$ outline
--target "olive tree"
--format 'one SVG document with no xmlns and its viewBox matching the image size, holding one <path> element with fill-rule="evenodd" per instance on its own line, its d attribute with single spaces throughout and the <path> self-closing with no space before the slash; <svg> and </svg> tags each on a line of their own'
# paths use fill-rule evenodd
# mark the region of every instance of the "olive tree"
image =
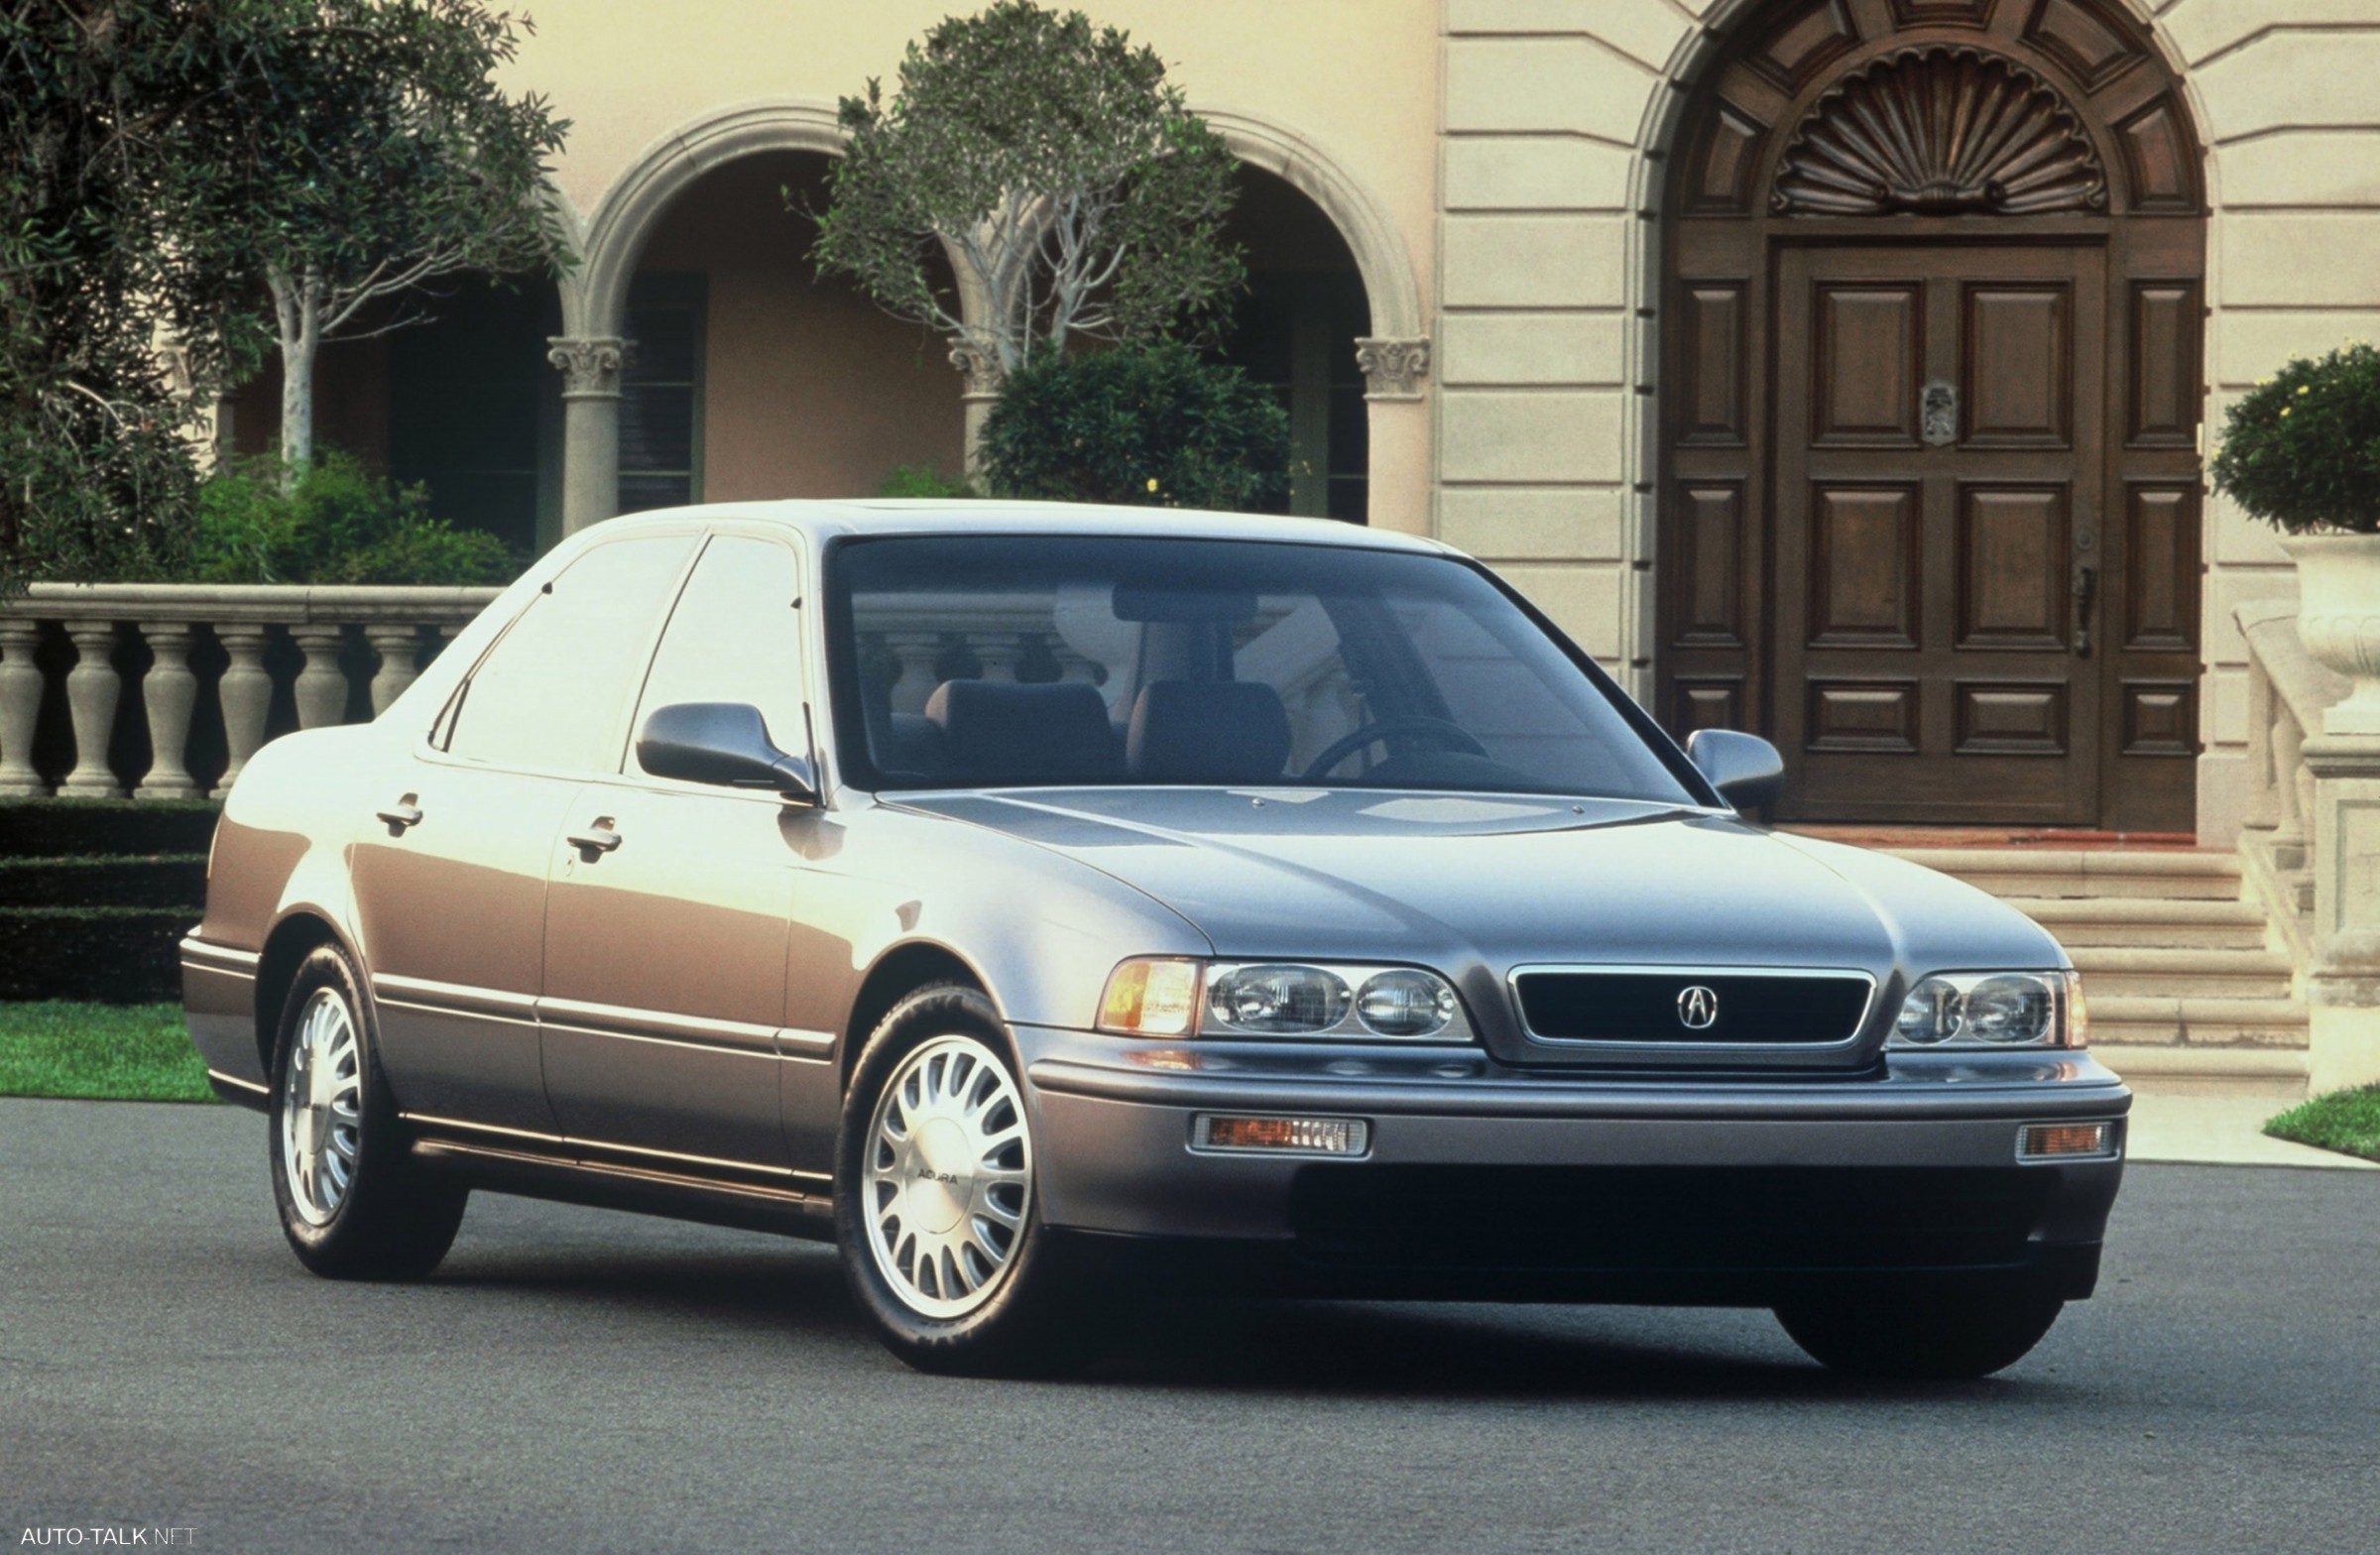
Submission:
<svg viewBox="0 0 2380 1555">
<path fill-rule="evenodd" d="M 944 20 L 906 50 L 891 98 L 872 77 L 864 97 L 842 99 L 839 118 L 851 141 L 834 175 L 813 255 L 823 269 L 848 273 L 880 305 L 952 337 L 958 348 L 1004 376 L 1042 351 L 1062 351 L 1073 338 L 1130 342 L 1208 322 L 1244 278 L 1241 256 L 1220 234 L 1234 197 L 1234 160 L 1214 131 L 1187 107 L 1154 51 L 1076 12 L 1055 13 L 1025 0 L 1002 0 L 977 16 Z M 934 279 L 937 248 L 952 254 L 982 303 L 972 319 Z"/>
<path fill-rule="evenodd" d="M 193 245 L 251 266 L 271 298 L 273 333 L 282 366 L 281 453 L 294 473 L 313 457 L 313 367 L 326 340 L 386 332 L 425 318 L 432 285 L 444 278 L 554 270 L 569 262 L 557 219 L 542 195 L 546 166 L 569 128 L 537 94 L 509 95 L 493 77 L 516 55 L 528 19 L 488 10 L 481 0 L 270 0 L 292 24 L 274 48 L 244 53 L 220 86 L 230 133 L 212 132 L 191 146 L 181 167 L 178 210 Z"/>
</svg>

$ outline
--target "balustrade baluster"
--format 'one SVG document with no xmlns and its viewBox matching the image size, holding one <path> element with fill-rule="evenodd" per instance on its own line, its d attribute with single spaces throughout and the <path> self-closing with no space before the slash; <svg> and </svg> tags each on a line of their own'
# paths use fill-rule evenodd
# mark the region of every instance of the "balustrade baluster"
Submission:
<svg viewBox="0 0 2380 1555">
<path fill-rule="evenodd" d="M 338 661 L 344 639 L 343 627 L 334 623 L 304 623 L 289 629 L 304 659 L 294 688 L 299 727 L 307 730 L 339 724 L 343 720 L 349 686 Z"/>
<path fill-rule="evenodd" d="M 34 659 L 40 639 L 40 626 L 32 620 L 0 619 L 0 796 L 46 796 L 52 791 L 32 763 L 32 747 L 44 686 L 43 677 Z"/>
<path fill-rule="evenodd" d="M 194 798 L 199 791 L 185 765 L 186 742 L 195 702 L 197 681 L 187 662 L 194 629 L 180 622 L 152 622 L 139 625 L 155 657 L 141 688 L 151 740 L 152 762 L 133 795 L 137 800 Z"/>
<path fill-rule="evenodd" d="M 367 639 L 379 658 L 379 665 L 370 685 L 371 705 L 376 718 L 417 677 L 420 637 L 416 627 L 410 625 L 372 625 L 365 629 Z"/>
<path fill-rule="evenodd" d="M 108 764 L 109 745 L 121 689 L 120 678 L 111 660 L 117 633 L 112 621 L 70 620 L 64 626 L 78 657 L 67 676 L 66 686 L 75 747 L 75 765 L 60 784 L 60 793 L 66 796 L 120 798 L 125 792 Z"/>
<path fill-rule="evenodd" d="M 247 762 L 262 745 L 272 697 L 272 678 L 263 663 L 268 632 L 264 626 L 241 623 L 217 625 L 216 632 L 231 660 L 218 685 L 229 763 L 212 795 L 218 798 L 226 795 Z"/>
<path fill-rule="evenodd" d="M 894 713 L 921 714 L 937 683 L 934 665 L 942 651 L 941 637 L 935 633 L 889 633 L 884 641 L 901 668 L 899 677 L 890 690 L 890 709 Z"/>
</svg>

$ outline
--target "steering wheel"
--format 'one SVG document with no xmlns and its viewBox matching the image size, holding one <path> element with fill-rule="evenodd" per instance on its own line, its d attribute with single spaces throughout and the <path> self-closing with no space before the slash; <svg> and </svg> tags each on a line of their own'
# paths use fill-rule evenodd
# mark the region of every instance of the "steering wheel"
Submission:
<svg viewBox="0 0 2380 1555">
<path fill-rule="evenodd" d="M 1410 715 L 1377 721 L 1359 728 L 1331 743 L 1300 774 L 1301 780 L 1315 780 L 1349 756 L 1368 745 L 1391 738 L 1425 735 L 1464 753 L 1485 758 L 1489 753 L 1471 733 L 1452 721 L 1424 715 Z"/>
</svg>

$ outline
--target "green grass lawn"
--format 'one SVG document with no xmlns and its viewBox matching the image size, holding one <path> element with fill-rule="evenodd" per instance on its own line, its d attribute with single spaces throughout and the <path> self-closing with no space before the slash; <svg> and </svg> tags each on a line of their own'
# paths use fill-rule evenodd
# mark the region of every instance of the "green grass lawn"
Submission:
<svg viewBox="0 0 2380 1555">
<path fill-rule="evenodd" d="M 2277 1137 L 2380 1161 L 2380 1084 L 2326 1093 L 2267 1121 L 2263 1132 Z"/>
<path fill-rule="evenodd" d="M 190 1043 L 179 1005 L 167 1003 L 125 1006 L 57 1001 L 0 1003 L 0 1095 L 69 1098 L 197 1101 L 212 1099 L 204 1067 Z"/>
</svg>

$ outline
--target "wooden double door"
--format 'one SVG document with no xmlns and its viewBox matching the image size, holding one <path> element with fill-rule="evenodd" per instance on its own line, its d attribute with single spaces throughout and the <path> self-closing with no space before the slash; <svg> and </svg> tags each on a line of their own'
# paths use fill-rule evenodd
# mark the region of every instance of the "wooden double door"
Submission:
<svg viewBox="0 0 2380 1555">
<path fill-rule="evenodd" d="M 1663 689 L 1673 728 L 1724 723 L 1761 729 L 1785 751 L 1788 778 L 1776 818 L 1818 821 L 2093 826 L 2184 830 L 2191 825 L 2195 741 L 2196 481 L 2190 480 L 2137 481 L 2140 393 L 2183 404 L 2196 389 L 2196 353 L 2173 346 L 2142 366 L 2142 290 L 2113 277 L 2105 242 L 1965 242 L 1778 244 L 1766 283 L 1767 381 L 1733 397 L 1765 412 L 1743 482 L 1698 480 L 1693 430 L 1675 446 L 1663 559 L 1677 567 L 1664 608 L 1671 664 Z M 2189 381 L 2143 385 L 2143 370 Z"/>
</svg>

